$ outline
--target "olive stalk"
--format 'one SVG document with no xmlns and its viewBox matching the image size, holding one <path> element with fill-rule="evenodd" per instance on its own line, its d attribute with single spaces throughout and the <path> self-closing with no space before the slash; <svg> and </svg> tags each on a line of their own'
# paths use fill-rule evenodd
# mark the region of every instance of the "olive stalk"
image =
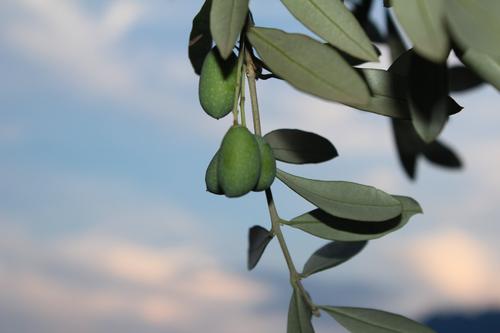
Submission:
<svg viewBox="0 0 500 333">
<path fill-rule="evenodd" d="M 265 191 L 272 227 L 271 232 L 277 238 L 288 268 L 290 275 L 290 282 L 293 288 L 298 290 L 310 308 L 312 313 L 319 318 L 320 313 L 318 306 L 314 304 L 311 298 L 304 288 L 301 281 L 302 277 L 296 268 L 287 245 L 281 229 L 281 223 L 282 219 L 280 218 L 275 205 L 271 189 L 270 188 Z M 246 73 L 248 81 L 251 103 L 254 127 L 255 134 L 261 136 L 261 131 L 260 114 L 257 95 L 255 65 L 251 55 L 247 50 L 245 53 L 246 65 L 247 69 Z"/>
<path fill-rule="evenodd" d="M 242 73 L 244 61 L 244 54 L 246 53 L 244 48 L 244 44 L 242 43 L 238 57 L 237 68 L 237 72 L 236 85 L 234 93 L 233 110 L 232 108 L 233 117 L 233 121 L 234 125 L 238 125 L 238 103 L 239 99 L 242 89 L 241 90 L 242 82 Z M 243 126 L 245 126 L 244 114 L 242 114 L 242 118 Z"/>
</svg>

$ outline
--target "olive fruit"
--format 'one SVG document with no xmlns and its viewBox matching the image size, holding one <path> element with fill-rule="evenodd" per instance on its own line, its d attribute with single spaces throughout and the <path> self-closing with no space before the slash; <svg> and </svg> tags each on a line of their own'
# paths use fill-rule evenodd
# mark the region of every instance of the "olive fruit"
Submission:
<svg viewBox="0 0 500 333">
<path fill-rule="evenodd" d="M 217 175 L 220 187 L 225 195 L 229 197 L 239 197 L 249 192 L 254 189 L 258 181 L 260 174 L 261 163 L 259 146 L 255 137 L 246 127 L 235 125 L 230 128 L 223 138 L 218 154 L 218 158 Z"/>
<path fill-rule="evenodd" d="M 207 191 L 208 191 L 214 194 L 223 194 L 222 190 L 219 185 L 217 173 L 218 163 L 218 152 L 216 152 L 209 164 L 207 168 L 205 176 L 205 180 Z"/>
<path fill-rule="evenodd" d="M 273 182 L 275 178 L 276 174 L 276 161 L 272 152 L 270 145 L 260 136 L 255 136 L 259 146 L 261 165 L 261 169 L 259 178 L 256 186 L 253 191 L 263 191 L 269 188 Z"/>
<path fill-rule="evenodd" d="M 233 105 L 235 92 L 237 81 L 237 57 L 233 52 L 228 59 L 224 60 L 220 55 L 217 49 L 213 48 L 207 55 L 204 60 L 200 74 L 199 87 L 199 100 L 202 107 L 207 114 L 217 119 L 224 117 L 231 112 Z"/>
</svg>

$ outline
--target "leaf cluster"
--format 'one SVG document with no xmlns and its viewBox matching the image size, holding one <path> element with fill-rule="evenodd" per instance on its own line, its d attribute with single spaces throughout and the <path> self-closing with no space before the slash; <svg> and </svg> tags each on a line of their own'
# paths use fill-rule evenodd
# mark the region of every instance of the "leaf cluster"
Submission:
<svg viewBox="0 0 500 333">
<path fill-rule="evenodd" d="M 193 21 L 189 47 L 189 57 L 196 73 L 200 73 L 204 59 L 215 44 L 222 58 L 227 59 L 235 49 L 239 52 L 237 69 L 238 75 L 233 109 L 234 125 L 240 120 L 245 127 L 245 92 L 243 76 L 248 78 L 255 132 L 260 137 L 260 120 L 255 82 L 259 79 L 280 79 L 300 91 L 359 110 L 384 116 L 390 119 L 397 151 L 404 170 L 411 179 L 415 178 L 417 159 L 423 157 L 437 165 L 449 168 L 459 168 L 463 165 L 457 154 L 438 139 L 449 119 L 464 109 L 450 94 L 468 90 L 486 83 L 500 90 L 500 44 L 495 42 L 500 34 L 500 2 L 496 0 L 385 0 L 386 29 L 381 30 L 371 19 L 373 0 L 280 0 L 292 16 L 311 31 L 312 35 L 287 32 L 276 28 L 257 26 L 249 9 L 249 0 L 207 0 Z M 353 258 L 365 248 L 368 241 L 380 238 L 405 226 L 414 215 L 422 212 L 420 205 L 412 198 L 387 193 L 371 186 L 344 181 L 309 179 L 277 169 L 276 177 L 294 192 L 317 208 L 289 220 L 278 216 L 270 188 L 265 191 L 272 224 L 270 230 L 256 225 L 249 230 L 248 270 L 255 268 L 269 243 L 277 237 L 290 271 L 292 292 L 288 316 L 288 332 L 314 332 L 311 317 L 324 311 L 351 332 L 361 333 L 406 332 L 433 332 L 429 328 L 401 316 L 379 310 L 315 304 L 300 281 L 309 276 L 335 267 Z M 327 162 L 338 156 L 337 148 L 325 137 L 298 129 L 277 129 L 263 136 L 276 160 L 284 163 L 301 165 Z M 300 273 L 294 266 L 281 230 L 283 226 L 294 228 L 329 242 L 312 254 Z M 385 44 L 389 47 L 393 63 L 387 70 L 370 68 L 370 63 L 378 60 L 381 51 L 374 43 Z M 447 60 L 452 51 L 460 58 L 462 65 L 449 67 Z M 411 45 L 402 40 L 403 33 L 407 36 Z"/>
</svg>

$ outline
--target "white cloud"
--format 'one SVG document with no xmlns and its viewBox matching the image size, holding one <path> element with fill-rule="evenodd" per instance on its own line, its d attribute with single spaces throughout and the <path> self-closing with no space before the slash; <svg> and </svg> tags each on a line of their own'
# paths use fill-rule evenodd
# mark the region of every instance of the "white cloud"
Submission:
<svg viewBox="0 0 500 333">
<path fill-rule="evenodd" d="M 441 296 L 442 300 L 438 304 L 447 302 L 464 307 L 482 307 L 486 304 L 500 306 L 500 293 L 497 287 L 500 276 L 500 267 L 495 257 L 488 246 L 460 230 L 448 230 L 416 240 L 410 245 L 409 252 L 410 264 L 408 268 L 415 272 L 422 280 L 425 287 L 430 288 Z"/>
<path fill-rule="evenodd" d="M 59 238 L 55 240 L 41 240 L 26 230 L 9 231 L 10 223 L 3 220 L 0 244 L 0 302 L 21 309 L 26 320 L 40 316 L 59 331 L 70 322 L 81 327 L 118 318 L 135 321 L 138 325 L 158 327 L 168 331 L 193 332 L 201 330 L 205 327 L 212 327 L 219 332 L 252 332 L 255 322 L 268 331 L 275 323 L 272 316 L 268 322 L 266 316 L 258 319 L 251 309 L 268 301 L 272 294 L 268 287 L 224 268 L 223 264 L 206 249 L 192 245 L 155 247 L 135 242 L 116 239 L 113 235 L 101 233 L 100 237 L 85 235 Z M 104 326 L 91 331 L 110 331 Z M 236 328 L 238 324 L 244 326 L 240 329 Z"/>
</svg>

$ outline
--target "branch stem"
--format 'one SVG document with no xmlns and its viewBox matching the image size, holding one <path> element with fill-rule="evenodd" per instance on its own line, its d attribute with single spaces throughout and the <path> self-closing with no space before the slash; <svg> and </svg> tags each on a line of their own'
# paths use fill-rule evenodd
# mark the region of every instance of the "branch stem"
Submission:
<svg viewBox="0 0 500 333">
<path fill-rule="evenodd" d="M 302 276 L 297 270 L 295 266 L 281 229 L 281 221 L 283 221 L 279 216 L 274 201 L 271 189 L 265 190 L 268 208 L 272 225 L 272 232 L 277 238 L 288 268 L 290 276 L 290 283 L 294 289 L 298 290 L 310 308 L 312 313 L 316 316 L 319 316 L 319 309 L 313 302 L 309 295 L 304 288 L 301 281 Z M 251 54 L 247 51 L 245 52 L 246 58 L 247 75 L 252 109 L 254 128 L 255 134 L 261 136 L 261 129 L 259 109 L 256 86 L 256 77 L 255 66 L 253 62 Z"/>
</svg>

